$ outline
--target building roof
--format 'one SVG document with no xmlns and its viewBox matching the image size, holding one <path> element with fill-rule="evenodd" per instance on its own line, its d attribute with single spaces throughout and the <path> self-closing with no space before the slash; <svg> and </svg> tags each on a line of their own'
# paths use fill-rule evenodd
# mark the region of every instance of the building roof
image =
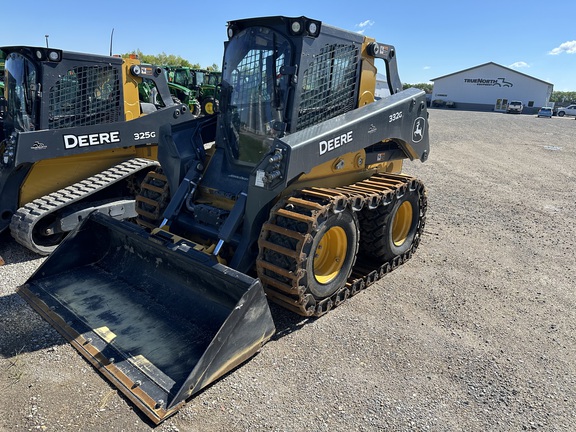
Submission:
<svg viewBox="0 0 576 432">
<path fill-rule="evenodd" d="M 553 84 L 518 71 L 498 64 L 494 62 L 489 62 L 472 67 L 446 75 L 431 79 L 431 81 L 435 81 L 465 72 L 489 65 L 494 65 L 501 68 L 529 78 L 549 85 L 553 85 Z"/>
</svg>

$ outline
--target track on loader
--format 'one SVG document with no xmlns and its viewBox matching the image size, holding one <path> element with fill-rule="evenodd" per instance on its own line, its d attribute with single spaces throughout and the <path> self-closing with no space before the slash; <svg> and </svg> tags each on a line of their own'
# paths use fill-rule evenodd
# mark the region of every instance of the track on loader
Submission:
<svg viewBox="0 0 576 432">
<path fill-rule="evenodd" d="M 123 219 L 136 216 L 133 197 L 128 195 L 123 199 L 115 195 L 99 203 L 93 198 L 104 192 L 102 198 L 106 196 L 105 190 L 119 185 L 140 173 L 144 173 L 158 166 L 158 162 L 142 158 L 135 158 L 126 161 L 88 178 L 30 202 L 18 209 L 12 217 L 10 225 L 10 231 L 15 240 L 27 248 L 41 255 L 48 255 L 53 251 L 72 227 L 77 224 L 79 220 L 95 209 L 98 204 L 104 204 L 105 210 L 110 216 Z M 50 224 L 60 219 L 64 232 L 50 232 Z M 66 217 L 58 213 L 63 210 L 72 214 Z M 112 209 L 109 205 L 110 201 L 116 204 Z M 72 210 L 76 205 L 76 215 Z"/>
<path fill-rule="evenodd" d="M 425 225 L 427 206 L 427 196 L 423 183 L 416 178 L 404 175 L 384 174 L 376 174 L 368 179 L 350 186 L 331 188 L 307 188 L 281 201 L 274 207 L 269 222 L 265 224 L 259 241 L 260 253 L 257 260 L 258 276 L 263 283 L 269 299 L 296 313 L 305 316 L 321 316 L 410 259 L 417 248 Z M 306 244 L 310 242 L 310 232 L 317 226 L 320 219 L 330 212 L 341 212 L 347 207 L 361 215 L 361 223 L 378 208 L 383 215 L 393 207 L 395 202 L 407 194 L 415 194 L 418 200 L 418 220 L 414 237 L 406 252 L 383 261 L 374 259 L 373 251 L 366 249 L 368 242 L 361 242 L 358 257 L 346 284 L 328 297 L 318 300 L 311 294 L 302 288 L 307 284 L 302 282 L 307 273 L 304 269 L 306 260 L 314 258 L 306 254 Z M 374 236 L 368 229 L 362 229 L 363 235 Z"/>
</svg>

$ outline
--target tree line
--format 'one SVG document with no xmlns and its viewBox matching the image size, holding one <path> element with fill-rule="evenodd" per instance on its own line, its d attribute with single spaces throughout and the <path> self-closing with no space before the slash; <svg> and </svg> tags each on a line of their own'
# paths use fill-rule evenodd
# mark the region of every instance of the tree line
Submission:
<svg viewBox="0 0 576 432">
<path fill-rule="evenodd" d="M 576 92 L 574 91 L 553 91 L 551 96 L 550 98 L 550 102 L 553 102 L 561 104 L 568 104 L 576 102 Z"/>
<path fill-rule="evenodd" d="M 162 53 L 154 55 L 142 53 L 139 49 L 128 53 L 122 54 L 121 58 L 127 58 L 136 54 L 137 57 L 142 63 L 156 65 L 165 65 L 187 67 L 194 69 L 203 69 L 211 71 L 219 71 L 219 66 L 215 63 L 210 66 L 203 67 L 198 63 L 192 63 L 182 57 L 171 54 Z"/>
</svg>

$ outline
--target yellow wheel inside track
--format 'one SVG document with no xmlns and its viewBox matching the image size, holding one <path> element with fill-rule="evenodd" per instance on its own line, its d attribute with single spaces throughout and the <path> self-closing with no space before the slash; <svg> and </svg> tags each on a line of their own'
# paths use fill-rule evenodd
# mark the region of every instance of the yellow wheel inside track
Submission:
<svg viewBox="0 0 576 432">
<path fill-rule="evenodd" d="M 394 216 L 392 228 L 392 240 L 395 246 L 400 246 L 406 241 L 408 233 L 409 233 L 413 218 L 413 209 L 411 203 L 405 200 L 399 207 L 395 215 Z"/>
<path fill-rule="evenodd" d="M 341 227 L 333 226 L 325 233 L 319 243 L 314 255 L 314 275 L 317 282 L 323 284 L 328 284 L 337 277 L 345 261 L 347 248 L 348 246 L 346 233 Z"/>
<path fill-rule="evenodd" d="M 207 102 L 204 108 L 207 114 L 212 115 L 214 114 L 214 109 L 213 102 Z"/>
</svg>

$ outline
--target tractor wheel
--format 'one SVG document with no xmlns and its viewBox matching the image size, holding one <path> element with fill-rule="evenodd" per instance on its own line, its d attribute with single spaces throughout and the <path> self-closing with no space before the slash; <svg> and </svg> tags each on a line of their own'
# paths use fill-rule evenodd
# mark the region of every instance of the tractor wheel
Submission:
<svg viewBox="0 0 576 432">
<path fill-rule="evenodd" d="M 191 103 L 190 108 L 191 112 L 194 117 L 198 117 L 201 113 L 202 111 L 200 106 L 197 102 L 192 104 Z"/>
<path fill-rule="evenodd" d="M 387 206 L 377 208 L 373 210 L 363 209 L 360 217 L 362 238 L 361 250 L 364 254 L 375 257 L 383 262 L 390 260 L 409 251 L 412 246 L 418 230 L 420 211 L 420 198 L 418 189 L 412 190 L 408 189 L 404 194 Z"/>
<path fill-rule="evenodd" d="M 348 210 L 338 213 L 332 213 L 311 233 L 312 239 L 305 266 L 306 270 L 308 291 L 318 300 L 328 297 L 345 284 L 351 272 L 356 259 L 358 249 L 359 235 L 358 221 L 354 213 Z"/>
<path fill-rule="evenodd" d="M 215 112 L 215 99 L 211 97 L 206 97 L 202 102 L 202 113 L 206 115 L 213 115 Z"/>
</svg>

